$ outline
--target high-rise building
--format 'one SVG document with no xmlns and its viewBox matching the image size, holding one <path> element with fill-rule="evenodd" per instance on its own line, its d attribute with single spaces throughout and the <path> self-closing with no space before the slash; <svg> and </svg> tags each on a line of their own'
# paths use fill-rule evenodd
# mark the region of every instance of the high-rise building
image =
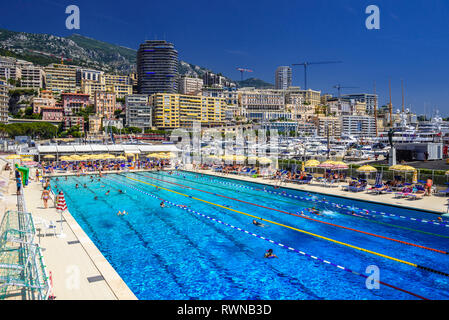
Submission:
<svg viewBox="0 0 449 320">
<path fill-rule="evenodd" d="M 292 84 L 292 71 L 291 67 L 287 66 L 281 66 L 276 69 L 275 74 L 275 88 L 285 90 L 289 88 Z"/>
<path fill-rule="evenodd" d="M 8 92 L 11 87 L 6 81 L 2 80 L 0 80 L 0 123 L 7 123 L 8 121 L 8 109 L 9 97 Z"/>
<path fill-rule="evenodd" d="M 130 127 L 136 127 L 140 128 L 144 130 L 151 129 L 152 125 L 152 107 L 149 102 L 149 95 L 133 94 L 125 97 L 126 125 Z"/>
<path fill-rule="evenodd" d="M 169 93 L 178 93 L 178 53 L 175 49 L 173 44 L 163 40 L 147 40 L 145 43 L 141 44 L 137 53 L 138 90 L 140 94 Z"/>
<path fill-rule="evenodd" d="M 76 93 L 76 67 L 74 66 L 59 64 L 52 64 L 46 67 L 45 66 L 46 85 L 46 89 L 51 90 L 54 94 L 59 95 L 64 92 Z"/>
<path fill-rule="evenodd" d="M 74 116 L 83 109 L 87 107 L 89 103 L 89 95 L 85 94 L 77 93 L 63 93 L 62 95 L 61 93 L 63 107 L 65 116 Z"/>
</svg>

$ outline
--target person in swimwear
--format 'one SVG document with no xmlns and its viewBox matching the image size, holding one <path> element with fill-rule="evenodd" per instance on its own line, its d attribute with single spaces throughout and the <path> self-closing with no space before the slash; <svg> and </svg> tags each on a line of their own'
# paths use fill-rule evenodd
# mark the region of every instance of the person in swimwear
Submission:
<svg viewBox="0 0 449 320">
<path fill-rule="evenodd" d="M 163 200 L 160 204 L 160 207 L 163 208 L 165 207 L 165 203 Z"/>
<path fill-rule="evenodd" d="M 87 185 L 85 184 L 82 186 L 85 188 L 87 188 Z"/>
<path fill-rule="evenodd" d="M 117 191 L 121 194 L 125 193 L 120 189 Z"/>
<path fill-rule="evenodd" d="M 98 196 L 96 196 L 95 195 L 94 200 L 98 200 Z"/>
<path fill-rule="evenodd" d="M 79 185 L 77 184 L 76 183 L 75 188 L 79 188 Z"/>
<path fill-rule="evenodd" d="M 109 189 L 105 194 L 105 195 L 109 195 L 110 191 Z"/>
<path fill-rule="evenodd" d="M 48 201 L 50 193 L 49 189 L 47 188 L 49 187 L 45 187 L 42 193 L 41 198 L 43 200 L 44 204 L 44 208 L 47 209 L 48 207 Z"/>
<path fill-rule="evenodd" d="M 308 210 L 312 213 L 317 215 L 321 215 L 319 210 L 314 207 L 313 207 Z"/>
<path fill-rule="evenodd" d="M 264 255 L 264 258 L 279 258 L 274 254 L 272 249 L 268 249 Z"/>
<path fill-rule="evenodd" d="M 265 225 L 261 223 L 256 220 L 253 220 L 252 223 L 256 226 L 261 227 L 265 227 Z"/>
</svg>

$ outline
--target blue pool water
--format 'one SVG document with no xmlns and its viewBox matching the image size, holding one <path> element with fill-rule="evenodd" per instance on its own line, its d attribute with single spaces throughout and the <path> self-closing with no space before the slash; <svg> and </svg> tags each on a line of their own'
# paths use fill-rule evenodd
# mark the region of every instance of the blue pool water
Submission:
<svg viewBox="0 0 449 320">
<path fill-rule="evenodd" d="M 314 206 L 324 214 L 319 216 L 306 212 L 313 219 L 444 251 L 449 251 L 449 227 L 422 222 L 437 219 L 434 214 L 288 189 L 280 189 L 247 182 L 186 172 L 170 174 L 166 172 L 111 174 L 98 181 L 96 175 L 92 183 L 90 176 L 53 179 L 52 186 L 64 191 L 69 211 L 129 287 L 139 299 L 418 299 L 411 295 L 381 284 L 379 289 L 367 289 L 365 278 L 251 235 L 253 233 L 368 276 L 367 266 L 378 266 L 381 281 L 430 299 L 449 299 L 449 277 L 422 269 L 267 222 L 265 228 L 252 225 L 253 218 L 229 209 L 260 217 L 331 239 L 376 252 L 393 258 L 449 273 L 449 255 L 341 228 L 249 204 L 251 203 L 295 214 Z M 371 210 L 367 215 L 352 216 L 350 209 L 342 206 Z M 266 259 L 262 256 L 270 247 L 279 259 Z M 165 208 L 160 208 L 161 198 L 168 201 Z M 125 210 L 130 214 L 117 217 L 117 212 Z M 188 206 L 188 211 L 171 203 Z M 236 201 L 225 197 L 240 199 L 248 203 Z M 224 223 L 219 223 L 208 218 L 214 218 Z M 235 228 L 245 229 L 248 234 Z M 126 193 L 119 194 L 119 188 Z M 275 194 L 283 191 L 288 194 Z"/>
</svg>

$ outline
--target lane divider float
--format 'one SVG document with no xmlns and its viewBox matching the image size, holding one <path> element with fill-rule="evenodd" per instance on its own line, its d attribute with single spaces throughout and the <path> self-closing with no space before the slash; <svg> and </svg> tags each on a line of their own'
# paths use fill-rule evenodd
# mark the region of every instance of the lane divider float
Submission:
<svg viewBox="0 0 449 320">
<path fill-rule="evenodd" d="M 321 239 L 338 244 L 355 249 L 356 250 L 372 254 L 381 257 L 404 264 L 424 270 L 437 274 L 449 277 L 449 274 L 444 272 L 440 271 L 427 267 L 422 266 L 415 263 L 410 262 L 396 258 L 383 254 L 370 250 L 353 245 L 333 239 L 310 232 L 297 228 L 266 219 L 256 216 L 215 203 L 202 199 L 198 198 L 156 185 L 140 180 L 129 177 L 125 177 L 128 179 L 152 186 L 170 192 L 195 200 L 199 201 L 234 212 L 267 222 L 276 225 L 283 227 L 305 234 Z"/>
<path fill-rule="evenodd" d="M 215 222 L 229 227 L 244 233 L 266 241 L 270 243 L 291 251 L 302 255 L 310 259 L 329 265 L 333 266 L 339 269 L 362 277 L 366 279 L 369 277 L 362 273 L 360 273 L 351 269 L 332 262 L 318 257 L 305 252 L 283 244 L 266 237 L 262 236 L 246 230 L 227 223 L 215 218 L 206 215 L 192 209 L 172 202 L 168 200 L 162 200 L 176 207 L 184 210 L 188 212 L 194 213 L 200 216 L 208 219 Z M 413 296 L 423 300 L 429 300 L 429 299 L 409 291 L 387 283 L 380 280 L 374 280 L 379 283 L 394 289 Z M 106 179 L 121 183 L 126 186 L 132 189 L 140 192 L 157 200 L 163 199 L 143 190 L 137 188 L 129 184 L 109 178 Z"/>
</svg>

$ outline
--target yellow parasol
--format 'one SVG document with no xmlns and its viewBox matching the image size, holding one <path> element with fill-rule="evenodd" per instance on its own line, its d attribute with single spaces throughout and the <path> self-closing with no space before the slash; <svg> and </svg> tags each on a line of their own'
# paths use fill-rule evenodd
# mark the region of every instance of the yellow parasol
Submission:
<svg viewBox="0 0 449 320">
<path fill-rule="evenodd" d="M 55 159 L 55 156 L 51 155 L 47 155 L 42 158 L 46 159 Z"/>
<path fill-rule="evenodd" d="M 320 163 L 318 160 L 309 160 L 305 162 L 304 166 L 307 168 L 314 168 L 321 164 Z"/>
<path fill-rule="evenodd" d="M 266 157 L 262 157 L 258 159 L 258 162 L 261 164 L 267 164 L 272 163 L 272 160 Z"/>
<path fill-rule="evenodd" d="M 7 156 L 6 159 L 18 159 L 22 158 L 18 155 L 14 154 L 14 155 Z"/>
<path fill-rule="evenodd" d="M 369 165 L 365 165 L 363 166 L 362 166 L 355 170 L 358 172 L 367 173 L 377 172 L 377 169 Z"/>
<path fill-rule="evenodd" d="M 395 165 L 390 167 L 389 170 L 403 172 L 413 172 L 417 170 L 413 167 L 406 165 Z"/>
<path fill-rule="evenodd" d="M 124 156 L 118 156 L 117 155 L 116 160 L 126 160 L 128 159 Z"/>
</svg>

